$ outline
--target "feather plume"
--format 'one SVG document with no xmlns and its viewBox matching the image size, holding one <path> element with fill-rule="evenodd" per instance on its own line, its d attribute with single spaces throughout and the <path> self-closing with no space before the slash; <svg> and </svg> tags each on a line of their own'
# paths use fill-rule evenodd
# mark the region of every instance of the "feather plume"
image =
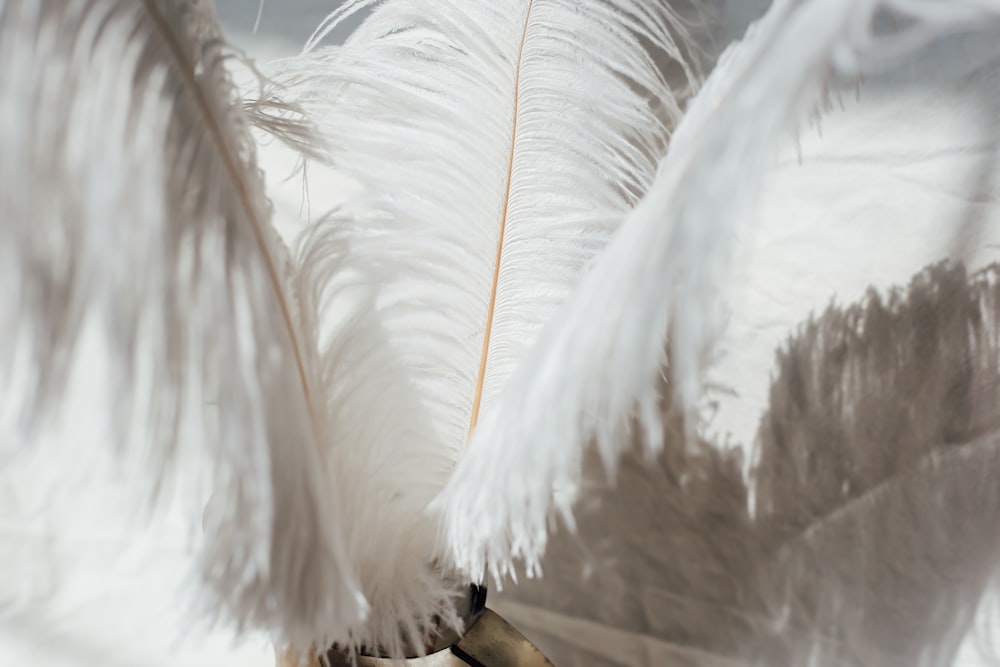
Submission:
<svg viewBox="0 0 1000 667">
<path fill-rule="evenodd" d="M 701 366 L 708 357 L 705 347 L 717 330 L 719 289 L 734 241 L 751 229 L 762 179 L 786 134 L 814 107 L 830 74 L 859 76 L 861 63 L 886 64 L 942 33 L 997 15 L 1000 5 L 990 2 L 873 1 L 814 0 L 807 2 L 775 2 L 766 16 L 723 56 L 701 93 L 692 101 L 646 196 L 633 208 L 609 247 L 599 256 L 565 307 L 556 315 L 478 425 L 470 447 L 435 507 L 443 512 L 445 541 L 457 566 L 478 578 L 488 569 L 498 581 L 511 572 L 518 558 L 534 573 L 545 548 L 550 518 L 557 513 L 572 525 L 573 493 L 553 493 L 554 489 L 574 489 L 580 478 L 584 444 L 594 439 L 605 465 L 610 468 L 630 439 L 631 417 L 636 417 L 648 451 L 655 453 L 663 443 L 657 386 L 665 333 L 669 328 L 674 392 L 686 412 L 694 412 L 699 401 Z M 895 11 L 906 19 L 899 33 L 876 32 L 873 20 L 880 9 Z"/>
<path fill-rule="evenodd" d="M 313 404 L 315 346 L 301 323 L 291 288 L 289 258 L 273 232 L 246 118 L 224 66 L 232 54 L 221 37 L 209 4 L 195 0 L 1 0 L 0 13 L 0 303 L 7 316 L 0 330 L 0 453 L 9 458 L 47 446 L 86 470 L 89 447 L 111 445 L 127 460 L 143 464 L 142 477 L 153 490 L 172 487 L 176 475 L 191 502 L 192 526 L 203 522 L 202 571 L 217 604 L 238 621 L 275 630 L 279 640 L 297 642 L 296 627 L 321 625 L 334 630 L 364 617 L 364 604 L 345 561 L 337 516 L 340 500 L 321 475 L 324 425 Z"/>
<path fill-rule="evenodd" d="M 332 15 L 300 57 L 281 65 L 276 97 L 243 106 L 229 81 L 224 62 L 231 56 L 203 0 L 0 0 L 0 300 L 10 317 L 0 331 L 0 452 L 6 458 L 46 446 L 84 463 L 89 446 L 110 444 L 128 460 L 145 464 L 154 494 L 180 476 L 205 524 L 203 571 L 217 604 L 238 622 L 269 629 L 280 643 L 303 649 L 336 644 L 397 655 L 422 652 L 442 625 L 459 629 L 466 578 L 509 575 L 520 558 L 536 573 L 557 512 L 570 524 L 590 441 L 602 468 L 613 471 L 624 448 L 637 441 L 660 459 L 669 483 L 678 550 L 703 567 L 688 587 L 730 611 L 725 628 L 739 638 L 723 648 L 773 663 L 884 658 L 885 647 L 938 631 L 944 649 L 914 645 L 900 664 L 940 663 L 984 600 L 976 594 L 995 579 L 996 540 L 971 537 L 967 524 L 944 525 L 944 518 L 999 506 L 982 473 L 996 464 L 995 424 L 980 433 L 950 417 L 937 435 L 957 446 L 915 443 L 916 465 L 832 448 L 845 465 L 878 472 L 858 481 L 842 469 L 830 480 L 799 479 L 796 454 L 783 457 L 789 419 L 773 418 L 764 428 L 756 515 L 731 457 L 692 437 L 702 369 L 716 325 L 713 309 L 732 243 L 752 222 L 756 193 L 776 146 L 812 105 L 830 74 L 858 75 L 862 62 L 897 59 L 941 32 L 1000 14 L 996 0 L 780 0 L 744 42 L 727 54 L 672 139 L 682 97 L 696 81 L 680 20 L 668 6 L 637 0 L 526 0 L 439 2 L 354 0 Z M 307 228 L 291 259 L 275 236 L 247 125 L 254 120 L 350 182 L 328 214 Z M 844 612 L 882 581 L 881 603 L 904 590 L 923 614 L 879 625 L 883 608 L 859 616 Z M 661 366 L 667 330 L 679 419 L 664 434 Z M 996 321 L 971 307 L 960 320 L 985 341 L 975 358 L 995 362 Z M 318 48 L 325 34 L 354 12 L 373 11 L 343 48 Z M 972 545 L 960 561 L 974 576 L 956 584 L 955 566 L 934 567 L 954 540 Z M 691 637 L 697 612 L 681 606 L 662 626 Z M 882 8 L 904 16 L 903 29 L 888 35 L 871 27 Z M 707 516 L 726 519 L 726 534 L 698 538 Z M 783 383 L 807 372 L 791 347 Z M 895 562 L 918 550 L 924 559 L 894 579 Z M 788 513 L 782 499 L 806 497 L 806 514 Z M 833 552 L 855 567 L 825 568 L 820 556 Z M 293 118 L 301 107 L 316 126 L 314 135 Z M 726 576 L 739 579 L 741 596 L 724 591 Z M 790 409 L 775 390 L 774 413 Z M 864 411 L 851 401 L 838 418 Z M 853 366 L 838 382 L 853 388 Z M 728 492 L 718 512 L 714 491 Z"/>
<path fill-rule="evenodd" d="M 348 550 L 374 614 L 355 631 L 354 644 L 377 644 L 394 654 L 423 640 L 438 620 L 454 624 L 453 598 L 467 582 L 437 556 L 437 520 L 424 511 L 450 477 L 480 414 L 489 408 L 539 330 L 650 183 L 680 111 L 662 64 L 671 62 L 691 87 L 697 74 L 688 67 L 680 21 L 665 4 L 620 0 L 583 3 L 565 0 L 429 3 L 400 0 L 380 3 L 342 48 L 312 48 L 345 17 L 377 3 L 349 2 L 322 27 L 304 55 L 277 66 L 274 76 L 287 98 L 304 108 L 328 146 L 328 161 L 338 175 L 354 184 L 326 219 L 311 226 L 300 246 L 302 292 L 321 321 L 320 345 L 328 423 L 336 425 L 326 439 L 330 475 L 348 503 Z"/>
</svg>

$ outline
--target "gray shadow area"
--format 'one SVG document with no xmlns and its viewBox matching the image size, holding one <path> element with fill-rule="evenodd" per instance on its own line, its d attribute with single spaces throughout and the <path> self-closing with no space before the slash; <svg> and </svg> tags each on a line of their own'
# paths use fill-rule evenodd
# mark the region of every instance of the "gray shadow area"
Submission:
<svg viewBox="0 0 1000 667">
<path fill-rule="evenodd" d="M 242 42 L 245 35 L 248 40 L 262 39 L 287 45 L 288 56 L 298 52 L 326 16 L 343 3 L 339 0 L 263 0 L 263 6 L 260 12 L 260 22 L 256 35 L 253 31 L 257 18 L 259 5 L 258 0 L 215 0 L 217 14 L 225 30 L 236 38 L 236 42 Z M 347 21 L 328 37 L 325 44 L 340 44 L 360 22 L 360 16 Z"/>
</svg>

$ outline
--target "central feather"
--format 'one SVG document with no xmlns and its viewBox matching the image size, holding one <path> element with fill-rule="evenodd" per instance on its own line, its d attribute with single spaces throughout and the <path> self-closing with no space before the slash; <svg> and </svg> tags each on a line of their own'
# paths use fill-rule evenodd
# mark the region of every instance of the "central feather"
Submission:
<svg viewBox="0 0 1000 667">
<path fill-rule="evenodd" d="M 305 233 L 300 260 L 304 312 L 318 314 L 329 475 L 344 498 L 349 550 L 374 616 L 353 634 L 361 642 L 398 647 L 419 642 L 439 615 L 446 618 L 465 581 L 439 564 L 437 521 L 426 511 L 464 454 L 470 435 L 556 308 L 565 300 L 592 258 L 605 246 L 626 212 L 648 188 L 679 111 L 662 68 L 681 57 L 672 33 L 677 20 L 666 6 L 641 1 L 515 0 L 455 3 L 396 0 L 378 4 L 343 47 L 317 49 L 288 64 L 276 78 L 319 126 L 336 181 L 354 184 L 333 195 L 337 207 Z M 373 3 L 353 2 L 331 17 L 313 44 L 345 18 Z M 409 642 L 398 641 L 399 619 L 413 619 L 403 630 Z"/>
</svg>

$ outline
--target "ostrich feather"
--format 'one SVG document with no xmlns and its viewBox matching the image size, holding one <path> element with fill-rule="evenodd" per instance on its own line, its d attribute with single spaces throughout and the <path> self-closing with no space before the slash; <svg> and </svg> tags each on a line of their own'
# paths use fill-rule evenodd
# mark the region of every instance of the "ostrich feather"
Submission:
<svg viewBox="0 0 1000 667">
<path fill-rule="evenodd" d="M 234 54 L 221 38 L 210 5 L 200 0 L 3 0 L 0 4 L 0 296 L 6 317 L 0 331 L 0 451 L 6 461 L 47 447 L 88 474 L 88 450 L 112 445 L 126 463 L 118 475 L 140 475 L 153 496 L 178 484 L 189 502 L 191 525 L 202 525 L 201 558 L 205 585 L 228 618 L 274 630 L 281 641 L 298 641 L 293 629 L 308 622 L 336 629 L 364 616 L 364 606 L 342 552 L 337 495 L 320 474 L 324 454 L 317 447 L 326 429 L 314 404 L 313 344 L 294 303 L 288 255 L 270 228 L 270 214 L 246 121 L 225 66 Z"/>
<path fill-rule="evenodd" d="M 488 571 L 500 581 L 520 558 L 533 574 L 545 549 L 550 519 L 559 514 L 572 526 L 573 493 L 553 493 L 554 489 L 574 489 L 580 478 L 584 444 L 594 440 L 609 469 L 630 439 L 631 418 L 636 417 L 648 451 L 656 453 L 663 443 L 657 386 L 665 333 L 669 330 L 674 390 L 685 411 L 694 412 L 701 391 L 699 379 L 707 345 L 717 330 L 719 290 L 734 242 L 753 227 L 757 192 L 783 138 L 815 107 L 830 74 L 859 76 L 861 64 L 885 64 L 945 32 L 996 16 L 1000 5 L 988 2 L 938 2 L 813 0 L 808 2 L 777 2 L 741 43 L 729 49 L 685 114 L 648 192 L 629 214 L 609 247 L 598 257 L 571 298 L 544 331 L 479 424 L 466 454 L 434 507 L 443 512 L 444 540 L 455 564 L 475 578 Z M 875 14 L 884 8 L 905 17 L 904 28 L 894 34 L 874 30 Z"/>
<path fill-rule="evenodd" d="M 374 613 L 352 632 L 356 644 L 379 644 L 392 654 L 421 643 L 439 620 L 454 625 L 453 599 L 469 581 L 438 556 L 437 520 L 424 511 L 449 478 L 481 413 L 488 409 L 539 330 L 650 183 L 680 111 L 665 64 L 674 67 L 684 88 L 694 84 L 679 20 L 665 4 L 620 0 L 582 3 L 559 0 L 430 3 L 402 0 L 380 3 L 352 2 L 330 17 L 302 56 L 277 65 L 273 74 L 281 94 L 305 110 L 325 142 L 332 172 L 351 183 L 327 217 L 311 226 L 299 245 L 300 276 L 309 311 L 318 313 L 323 393 L 332 430 L 325 442 L 329 474 L 347 501 L 349 554 Z M 353 13 L 369 7 L 373 11 L 342 47 L 316 48 L 324 34 Z"/>
<path fill-rule="evenodd" d="M 830 449 L 846 463 L 822 480 L 798 475 L 818 436 L 788 453 L 788 413 L 811 403 L 782 401 L 783 384 L 814 372 L 791 345 L 765 430 L 755 513 L 733 458 L 700 441 L 692 414 L 704 394 L 700 376 L 717 328 L 716 303 L 732 245 L 752 228 L 757 192 L 777 146 L 813 106 L 830 74 L 857 76 L 865 63 L 892 62 L 943 32 L 998 15 L 995 0 L 780 0 L 744 42 L 727 54 L 673 136 L 683 100 L 698 79 L 681 19 L 666 5 L 638 0 L 354 1 L 329 17 L 301 56 L 278 65 L 274 97 L 242 104 L 225 71 L 230 52 L 201 0 L 0 0 L 0 298 L 10 316 L 0 331 L 0 451 L 6 459 L 47 447 L 86 466 L 90 447 L 112 445 L 127 463 L 143 463 L 154 496 L 178 479 L 205 531 L 202 571 L 217 605 L 241 625 L 266 628 L 280 644 L 305 649 L 338 645 L 399 655 L 423 652 L 443 626 L 461 629 L 465 584 L 489 571 L 500 580 L 521 560 L 536 574 L 556 515 L 573 527 L 572 505 L 582 486 L 589 442 L 601 468 L 614 471 L 620 454 L 638 441 L 662 463 L 677 553 L 672 572 L 726 610 L 727 656 L 771 663 L 883 658 L 885 647 L 939 630 L 944 649 L 913 645 L 900 665 L 942 662 L 985 599 L 976 595 L 994 580 L 996 542 L 946 518 L 998 507 L 986 474 L 995 464 L 996 438 L 970 428 L 942 431 L 957 447 L 920 442 L 915 466 L 874 464 L 861 451 Z M 254 120 L 331 171 L 334 208 L 307 226 L 290 259 L 270 228 L 270 214 L 247 125 Z M 698 612 L 656 592 L 641 599 L 664 626 L 698 641 Z M 872 369 L 860 363 L 838 380 L 854 393 L 835 417 L 849 424 L 868 385 L 850 384 Z M 372 11 L 344 47 L 322 48 L 323 36 L 353 13 Z M 995 341 L 996 322 L 970 307 L 950 344 L 967 333 Z M 920 611 L 880 626 L 901 589 Z M 885 9 L 903 18 L 901 31 L 881 33 L 872 22 Z M 859 616 L 845 611 L 881 583 L 880 600 Z M 947 567 L 935 567 L 956 540 L 970 548 Z M 984 344 L 973 351 L 987 366 L 996 349 Z M 672 372 L 665 399 L 661 366 L 668 355 Z M 838 553 L 846 566 L 826 568 L 825 553 Z M 721 515 L 726 534 L 702 534 Z M 806 498 L 802 516 L 781 503 Z M 664 419 L 663 406 L 676 400 L 681 410 Z M 854 480 L 851 466 L 880 473 Z M 974 575 L 957 585 L 955 572 L 966 567 Z M 897 404 L 879 404 L 899 420 Z"/>
</svg>

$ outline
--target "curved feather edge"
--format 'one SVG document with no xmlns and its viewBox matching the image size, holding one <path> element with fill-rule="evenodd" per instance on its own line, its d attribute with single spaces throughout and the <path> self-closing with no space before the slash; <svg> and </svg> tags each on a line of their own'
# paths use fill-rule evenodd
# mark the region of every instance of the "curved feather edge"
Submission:
<svg viewBox="0 0 1000 667">
<path fill-rule="evenodd" d="M 336 631 L 365 616 L 365 606 L 347 562 L 338 523 L 339 498 L 322 477 L 322 453 L 316 445 L 326 428 L 310 405 L 314 343 L 302 323 L 291 289 L 290 261 L 270 226 L 270 208 L 256 164 L 248 125 L 225 65 L 232 52 L 221 37 L 210 3 L 198 0 L 1 0 L 0 5 L 0 205 L 0 302 L 7 316 L 0 330 L 0 424 L 4 459 L 54 451 L 66 465 L 57 474 L 42 469 L 36 483 L 68 484 L 64 474 L 75 466 L 83 483 L 92 473 L 87 452 L 111 445 L 122 459 L 117 474 L 155 498 L 181 497 L 192 525 L 202 524 L 205 533 L 196 539 L 205 591 L 224 621 L 269 631 L 278 643 L 300 644 L 321 637 L 337 641 Z"/>
<path fill-rule="evenodd" d="M 814 0 L 807 2 L 776 2 L 740 43 L 727 51 L 679 126 L 651 189 L 630 215 L 608 249 L 600 255 L 574 295 L 519 366 L 496 405 L 485 414 L 472 438 L 469 452 L 432 508 L 441 514 L 442 548 L 456 566 L 480 581 L 488 572 L 498 582 L 514 572 L 516 561 L 524 560 L 529 575 L 536 574 L 551 520 L 556 514 L 572 526 L 572 506 L 586 442 L 594 441 L 609 470 L 630 438 L 631 420 L 636 417 L 648 450 L 656 452 L 663 443 L 658 394 L 655 390 L 663 357 L 663 336 L 669 329 L 674 391 L 685 411 L 693 412 L 700 396 L 701 361 L 707 358 L 707 345 L 718 328 L 719 285 L 735 240 L 752 229 L 758 191 L 783 137 L 814 103 L 831 73 L 857 76 L 863 63 L 903 56 L 941 33 L 997 17 L 1000 4 L 989 1 L 948 2 L 892 0 Z M 876 35 L 872 20 L 881 8 L 899 12 L 912 19 L 902 34 Z"/>
</svg>

